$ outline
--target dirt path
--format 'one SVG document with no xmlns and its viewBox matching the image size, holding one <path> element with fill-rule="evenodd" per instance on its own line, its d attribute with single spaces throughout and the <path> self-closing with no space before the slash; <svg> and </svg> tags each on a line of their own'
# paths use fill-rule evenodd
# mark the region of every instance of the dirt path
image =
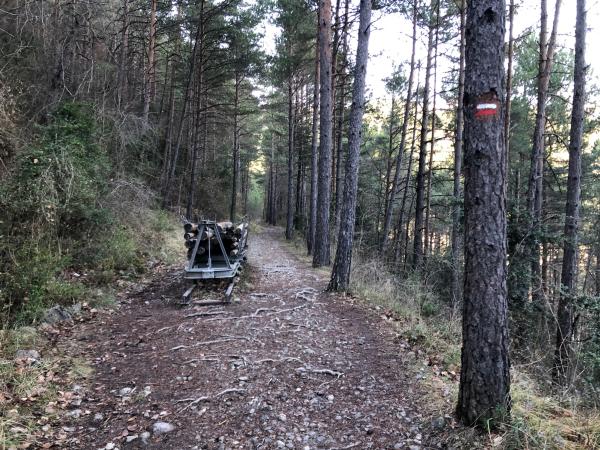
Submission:
<svg viewBox="0 0 600 450">
<path fill-rule="evenodd" d="M 66 351 L 92 361 L 94 374 L 85 386 L 74 388 L 82 404 L 73 407 L 66 425 L 69 432 L 68 449 L 126 449 L 141 448 L 164 449 L 264 449 L 281 448 L 304 449 L 417 449 L 425 447 L 418 408 L 420 394 L 404 364 L 401 350 L 388 326 L 374 313 L 345 299 L 323 293 L 326 283 L 325 276 L 291 254 L 274 235 L 281 230 L 265 229 L 251 236 L 248 270 L 251 280 L 237 291 L 240 301 L 227 306 L 181 308 L 174 305 L 183 289 L 176 271 L 149 285 L 140 293 L 124 298 L 118 311 L 77 327 Z"/>
</svg>

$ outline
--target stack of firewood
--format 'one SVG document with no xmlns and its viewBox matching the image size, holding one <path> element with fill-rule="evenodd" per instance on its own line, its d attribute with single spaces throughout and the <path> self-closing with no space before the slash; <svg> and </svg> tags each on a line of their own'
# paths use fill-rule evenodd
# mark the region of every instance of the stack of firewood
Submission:
<svg viewBox="0 0 600 450">
<path fill-rule="evenodd" d="M 217 257 L 223 254 L 214 230 L 209 227 L 204 227 L 200 224 L 189 222 L 184 223 L 184 231 L 185 245 L 188 250 L 188 259 L 190 259 L 194 249 L 199 241 L 196 257 L 196 262 L 200 262 L 206 259 L 210 250 L 211 257 Z M 216 228 L 218 231 L 224 247 L 225 251 L 230 258 L 237 258 L 243 250 L 240 246 L 245 244 L 248 231 L 248 227 L 247 223 L 243 222 L 236 226 L 231 222 L 226 221 L 216 223 Z M 201 235 L 200 234 L 200 229 L 204 228 Z"/>
</svg>

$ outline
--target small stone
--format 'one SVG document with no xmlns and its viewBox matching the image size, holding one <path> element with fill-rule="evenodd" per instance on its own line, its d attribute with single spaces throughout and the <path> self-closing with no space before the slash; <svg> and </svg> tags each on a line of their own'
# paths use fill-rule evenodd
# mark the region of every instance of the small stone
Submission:
<svg viewBox="0 0 600 450">
<path fill-rule="evenodd" d="M 138 439 L 138 435 L 136 434 L 134 435 L 130 435 L 126 437 L 126 442 L 128 443 L 132 442 L 137 439 Z"/>
<path fill-rule="evenodd" d="M 104 419 L 104 415 L 101 413 L 96 413 L 93 418 L 93 421 L 96 422 L 100 422 Z"/>
<path fill-rule="evenodd" d="M 171 432 L 175 430 L 175 426 L 167 422 L 158 421 L 153 424 L 153 433 L 156 434 L 162 434 Z"/>
<path fill-rule="evenodd" d="M 421 446 L 417 445 L 410 445 L 409 448 L 409 450 L 421 450 Z"/>
<path fill-rule="evenodd" d="M 17 350 L 16 354 L 15 355 L 15 359 L 20 360 L 29 360 L 33 362 L 37 361 L 40 359 L 40 355 L 38 351 L 33 349 L 31 350 Z"/>
<path fill-rule="evenodd" d="M 150 432 L 147 431 L 140 433 L 140 437 L 143 443 L 146 444 L 148 441 L 150 437 Z"/>
<path fill-rule="evenodd" d="M 440 430 L 444 428 L 445 424 L 445 418 L 440 416 L 432 420 L 431 424 L 432 428 L 436 430 Z"/>
<path fill-rule="evenodd" d="M 245 382 L 249 380 L 249 377 L 245 376 L 241 376 L 240 378 L 239 376 L 239 381 L 241 381 Z"/>
<path fill-rule="evenodd" d="M 116 448 L 116 444 L 115 444 L 111 442 L 109 443 L 107 443 L 105 447 L 104 446 L 105 450 L 114 450 Z"/>
<path fill-rule="evenodd" d="M 127 387 L 123 388 L 119 391 L 119 396 L 124 397 L 125 397 L 131 394 L 133 390 L 133 388 Z"/>
<path fill-rule="evenodd" d="M 327 396 L 327 399 L 329 402 L 333 402 L 334 398 L 334 395 L 331 395 L 331 394 Z"/>
<path fill-rule="evenodd" d="M 62 306 L 58 305 L 47 310 L 42 321 L 47 324 L 52 325 L 62 322 L 67 321 L 72 321 L 72 316 L 70 312 Z"/>
<path fill-rule="evenodd" d="M 286 446 L 286 445 L 283 441 L 279 440 L 276 443 L 277 447 L 280 448 L 285 448 Z"/>
<path fill-rule="evenodd" d="M 287 419 L 286 415 L 283 413 L 282 413 L 278 415 L 278 419 L 283 422 L 285 422 Z"/>
<path fill-rule="evenodd" d="M 67 415 L 75 419 L 77 419 L 81 416 L 82 412 L 82 410 L 80 409 L 75 409 L 75 410 L 68 412 Z"/>
</svg>

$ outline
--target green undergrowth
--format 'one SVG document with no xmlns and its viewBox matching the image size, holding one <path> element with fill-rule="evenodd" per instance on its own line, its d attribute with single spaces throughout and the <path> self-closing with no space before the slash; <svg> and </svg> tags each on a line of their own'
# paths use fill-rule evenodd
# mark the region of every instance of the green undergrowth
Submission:
<svg viewBox="0 0 600 450">
<path fill-rule="evenodd" d="M 154 207 L 157 202 L 151 190 L 141 181 L 132 176 L 116 173 L 94 110 L 92 106 L 80 103 L 67 103 L 57 110 L 45 125 L 36 127 L 27 145 L 20 149 L 7 176 L 0 181 L 0 210 L 4 211 L 0 219 L 0 325 L 4 328 L 37 322 L 49 306 L 68 305 L 83 301 L 105 303 L 110 295 L 109 288 L 118 278 L 136 278 L 157 263 L 174 261 L 180 249 L 175 250 L 176 221 L 173 216 Z"/>
</svg>

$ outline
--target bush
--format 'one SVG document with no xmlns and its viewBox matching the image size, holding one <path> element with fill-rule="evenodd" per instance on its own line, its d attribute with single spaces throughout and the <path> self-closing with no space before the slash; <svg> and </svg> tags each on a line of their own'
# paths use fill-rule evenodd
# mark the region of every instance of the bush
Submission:
<svg viewBox="0 0 600 450">
<path fill-rule="evenodd" d="M 59 108 L 45 125 L 36 127 L 30 141 L 14 159 L 14 163 L 7 177 L 0 182 L 0 210 L 4 212 L 0 220 L 0 323 L 15 322 L 23 323 L 35 321 L 48 306 L 77 302 L 89 293 L 90 287 L 113 283 L 116 273 L 139 274 L 146 268 L 145 259 L 168 259 L 173 252 L 174 243 L 164 238 L 168 231 L 175 238 L 172 215 L 152 210 L 155 199 L 154 193 L 142 182 L 131 176 L 113 179 L 111 175 L 112 166 L 108 151 L 101 143 L 112 141 L 97 132 L 95 111 L 89 104 L 69 103 Z M 70 276 L 75 271 L 87 274 L 80 278 Z M 179 239 L 176 252 L 182 252 Z"/>
</svg>

